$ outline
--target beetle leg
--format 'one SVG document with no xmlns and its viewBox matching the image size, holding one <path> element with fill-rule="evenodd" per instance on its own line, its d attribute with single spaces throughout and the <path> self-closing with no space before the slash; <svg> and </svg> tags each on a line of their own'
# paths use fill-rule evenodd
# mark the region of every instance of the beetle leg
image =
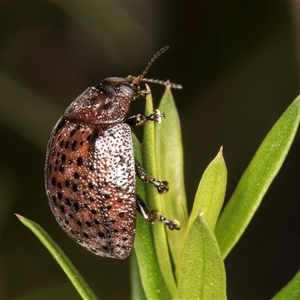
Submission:
<svg viewBox="0 0 300 300">
<path fill-rule="evenodd" d="M 161 181 L 157 180 L 146 173 L 146 172 L 142 167 L 136 160 L 135 163 L 135 170 L 136 174 L 143 182 L 147 183 L 151 183 L 157 189 L 159 193 L 168 192 L 169 189 L 167 181 Z"/>
<path fill-rule="evenodd" d="M 162 119 L 163 118 L 165 117 L 164 113 L 161 113 L 157 108 L 153 113 L 147 116 L 142 114 L 138 114 L 128 118 L 125 121 L 128 125 L 132 127 L 139 126 L 144 124 L 148 121 L 153 121 L 159 123 L 161 123 Z"/>
<path fill-rule="evenodd" d="M 151 223 L 152 223 L 156 220 L 158 220 L 166 225 L 169 229 L 173 230 L 174 229 L 179 230 L 180 228 L 180 223 L 176 220 L 170 220 L 165 217 L 158 212 L 159 211 L 153 210 L 151 213 L 148 209 L 146 205 L 142 199 L 137 193 L 136 196 L 136 200 L 137 210 L 142 216 L 145 220 Z"/>
</svg>

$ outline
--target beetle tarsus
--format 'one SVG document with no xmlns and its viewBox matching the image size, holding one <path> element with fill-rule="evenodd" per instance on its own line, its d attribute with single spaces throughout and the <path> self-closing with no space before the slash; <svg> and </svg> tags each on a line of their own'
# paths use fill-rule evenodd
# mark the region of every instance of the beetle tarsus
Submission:
<svg viewBox="0 0 300 300">
<path fill-rule="evenodd" d="M 135 167 L 136 175 L 144 182 L 153 184 L 153 185 L 157 190 L 160 193 L 168 192 L 169 191 L 168 182 L 166 181 L 161 181 L 157 180 L 149 175 L 147 173 L 137 161 L 135 163 Z"/>
<path fill-rule="evenodd" d="M 136 199 L 137 211 L 141 214 L 144 219 L 150 223 L 152 223 L 156 220 L 160 221 L 161 222 L 167 226 L 170 230 L 179 230 L 180 228 L 180 223 L 176 220 L 172 220 L 168 219 L 161 214 L 161 213 L 154 209 L 151 213 L 142 199 L 137 193 L 136 195 Z"/>
<path fill-rule="evenodd" d="M 125 122 L 127 124 L 131 127 L 133 127 L 140 126 L 144 124 L 148 121 L 153 121 L 157 123 L 161 123 L 163 117 L 164 119 L 165 115 L 165 114 L 160 112 L 157 108 L 153 113 L 147 116 L 148 115 L 139 114 L 132 116 L 126 119 Z"/>
</svg>

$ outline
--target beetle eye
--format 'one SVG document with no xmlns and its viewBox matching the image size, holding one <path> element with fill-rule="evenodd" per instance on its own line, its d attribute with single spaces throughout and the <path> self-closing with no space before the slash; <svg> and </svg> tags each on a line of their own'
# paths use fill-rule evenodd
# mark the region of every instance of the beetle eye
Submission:
<svg viewBox="0 0 300 300">
<path fill-rule="evenodd" d="M 132 98 L 134 94 L 134 91 L 131 85 L 123 84 L 119 86 L 118 92 L 122 94 L 127 97 Z"/>
</svg>

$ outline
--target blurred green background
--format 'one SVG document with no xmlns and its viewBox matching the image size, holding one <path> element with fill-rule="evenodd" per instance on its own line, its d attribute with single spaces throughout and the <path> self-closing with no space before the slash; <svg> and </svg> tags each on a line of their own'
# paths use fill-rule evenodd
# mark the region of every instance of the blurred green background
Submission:
<svg viewBox="0 0 300 300">
<path fill-rule="evenodd" d="M 186 188 L 190 207 L 202 172 L 223 144 L 228 172 L 227 201 L 233 191 L 240 176 L 267 132 L 299 92 L 300 48 L 300 4 L 296 2 L 250 1 L 244 3 L 226 2 L 143 1 L 127 2 L 0 2 L 0 128 L 1 141 L 0 158 L 0 299 L 78 299 L 78 296 L 56 263 L 31 232 L 21 224 L 12 213 L 18 213 L 35 221 L 45 228 L 66 253 L 101 299 L 130 299 L 129 259 L 122 261 L 98 257 L 80 247 L 65 235 L 54 219 L 45 194 L 43 173 L 46 144 L 53 126 L 65 109 L 82 91 L 106 77 L 115 76 L 139 75 L 154 53 L 163 46 L 169 45 L 171 49 L 156 61 L 146 77 L 181 83 L 185 89 L 173 92 L 181 118 L 185 156 L 185 170 Z M 300 267 L 300 164 L 299 159 L 300 139 L 298 134 L 285 163 L 244 236 L 226 260 L 229 299 L 267 299 L 280 289 Z M 164 87 L 152 86 L 157 105 Z M 142 111 L 144 102 L 140 100 L 134 103 L 132 114 Z"/>
</svg>

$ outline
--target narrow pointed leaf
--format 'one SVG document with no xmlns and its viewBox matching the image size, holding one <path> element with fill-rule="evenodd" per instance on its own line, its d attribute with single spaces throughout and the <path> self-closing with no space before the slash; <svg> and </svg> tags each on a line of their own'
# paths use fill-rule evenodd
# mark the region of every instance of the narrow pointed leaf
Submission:
<svg viewBox="0 0 300 300">
<path fill-rule="evenodd" d="M 275 295 L 272 299 L 275 300 L 297 299 L 300 299 L 300 271 L 298 271 L 291 281 Z"/>
<path fill-rule="evenodd" d="M 160 111 L 165 114 L 165 119 L 162 120 L 162 123 L 155 126 L 156 152 L 157 175 L 159 180 L 166 180 L 169 184 L 169 191 L 163 195 L 161 203 L 162 212 L 168 219 L 175 219 L 179 221 L 181 225 L 181 230 L 177 231 L 171 231 L 166 228 L 168 241 L 175 266 L 180 260 L 182 249 L 183 241 L 185 237 L 185 226 L 187 222 L 187 209 L 183 173 L 183 151 L 181 133 L 181 129 L 178 115 L 174 100 L 169 86 L 167 86 L 159 106 Z"/>
<path fill-rule="evenodd" d="M 147 299 L 170 299 L 171 296 L 163 278 L 161 272 L 157 257 L 156 250 L 153 239 L 151 229 L 152 225 L 148 223 L 137 213 L 137 227 L 134 245 L 140 280 L 133 280 L 133 277 L 131 283 L 135 292 L 141 291 L 141 284 Z M 133 136 L 133 141 L 135 152 L 135 156 L 138 161 L 142 162 L 142 148 L 135 136 Z M 146 202 L 147 197 L 145 184 L 138 180 L 137 181 L 137 192 Z"/>
<path fill-rule="evenodd" d="M 176 292 L 176 286 L 171 264 L 171 260 L 170 253 L 168 247 L 167 239 L 165 230 L 165 226 L 159 222 L 154 222 L 151 228 L 153 235 L 157 257 L 161 273 L 164 280 L 173 299 Z M 145 169 L 147 173 L 157 179 L 157 169 L 155 153 L 155 126 L 160 126 L 163 124 L 155 124 L 149 121 L 144 125 L 143 144 L 143 160 Z M 148 205 L 150 211 L 154 209 L 160 212 L 162 211 L 162 207 L 161 203 L 164 199 L 164 194 L 159 194 L 157 190 L 150 184 L 147 184 L 146 186 Z M 154 112 L 151 94 L 146 97 L 146 105 L 145 114 L 148 115 Z"/>
<path fill-rule="evenodd" d="M 192 224 L 188 233 L 184 249 L 178 284 L 178 299 L 217 299 L 219 300 L 226 299 L 226 282 L 224 265 L 218 245 L 215 236 L 203 214 L 202 216 L 199 215 Z"/>
<path fill-rule="evenodd" d="M 198 215 L 200 208 L 204 213 L 207 221 L 212 229 L 214 229 L 222 207 L 225 195 L 226 186 L 227 178 L 227 171 L 226 167 L 222 153 L 222 147 L 218 154 L 215 158 L 209 165 L 205 171 L 203 175 L 199 184 L 192 210 L 189 220 L 190 225 Z"/>
<path fill-rule="evenodd" d="M 63 270 L 66 274 L 80 295 L 84 299 L 97 299 L 96 295 L 92 291 L 85 281 L 71 262 L 62 250 L 41 227 L 37 224 L 28 219 L 27 219 L 22 216 L 16 214 L 20 221 L 33 232 L 42 243 L 52 255 Z"/>
<path fill-rule="evenodd" d="M 294 138 L 299 124 L 300 116 L 300 95 L 287 109 L 276 123 L 263 141 L 239 182 L 237 187 L 230 200 L 227 204 L 219 220 L 215 231 L 217 238 L 223 257 L 226 257 L 227 255 L 237 242 L 245 230 L 253 216 L 268 188 L 282 165 Z"/>
</svg>

